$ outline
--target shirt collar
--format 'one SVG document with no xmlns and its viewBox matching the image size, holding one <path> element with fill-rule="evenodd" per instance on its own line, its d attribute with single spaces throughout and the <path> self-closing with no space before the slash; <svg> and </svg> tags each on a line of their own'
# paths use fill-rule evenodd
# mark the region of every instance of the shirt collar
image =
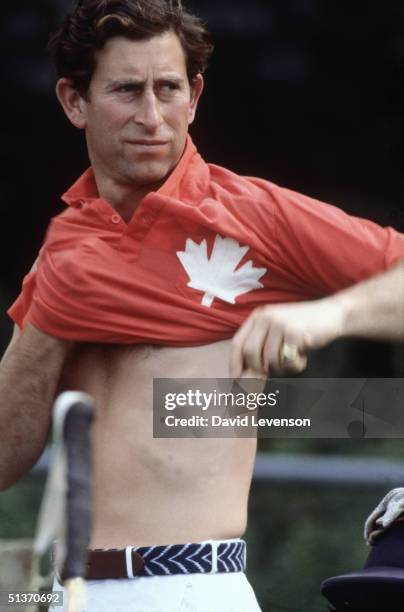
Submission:
<svg viewBox="0 0 404 612">
<path fill-rule="evenodd" d="M 92 167 L 89 167 L 62 196 L 62 200 L 68 205 L 75 208 L 79 207 L 84 203 L 89 204 L 95 200 L 100 199 L 98 192 Z M 165 196 L 174 196 L 178 191 L 179 185 L 187 169 L 192 158 L 197 154 L 197 150 L 190 136 L 188 134 L 184 152 L 179 162 L 167 179 L 156 193 Z"/>
</svg>

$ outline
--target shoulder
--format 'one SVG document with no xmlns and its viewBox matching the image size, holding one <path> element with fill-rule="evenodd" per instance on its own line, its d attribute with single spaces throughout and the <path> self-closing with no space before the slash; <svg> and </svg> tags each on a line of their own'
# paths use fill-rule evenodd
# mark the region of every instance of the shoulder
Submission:
<svg viewBox="0 0 404 612">
<path fill-rule="evenodd" d="M 267 199 L 271 195 L 272 185 L 269 181 L 259 178 L 240 175 L 224 167 L 213 164 L 209 164 L 211 184 L 220 186 L 226 189 L 231 193 L 238 195 L 242 195 L 253 196 L 257 198 Z"/>
<path fill-rule="evenodd" d="M 244 196 L 259 206 L 269 207 L 274 211 L 277 209 L 287 209 L 291 211 L 301 207 L 314 208 L 320 205 L 329 206 L 309 196 L 293 190 L 287 187 L 281 186 L 267 179 L 259 177 L 240 175 L 226 168 L 209 163 L 211 186 L 227 191 L 231 196 Z"/>
</svg>

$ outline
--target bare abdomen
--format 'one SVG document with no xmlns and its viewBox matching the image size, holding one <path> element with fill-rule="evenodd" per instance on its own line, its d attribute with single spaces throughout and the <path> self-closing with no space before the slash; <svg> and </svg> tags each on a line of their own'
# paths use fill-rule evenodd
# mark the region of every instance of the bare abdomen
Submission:
<svg viewBox="0 0 404 612">
<path fill-rule="evenodd" d="M 70 388 L 78 388 L 88 391 L 96 398 L 98 413 L 93 432 L 94 472 L 94 517 L 91 547 L 100 548 L 185 542 L 238 537 L 245 530 L 247 501 L 256 444 L 253 439 L 154 439 L 152 431 L 152 378 L 228 378 L 229 341 L 208 346 L 189 348 L 143 347 L 82 347 L 66 370 L 65 384 Z"/>
</svg>

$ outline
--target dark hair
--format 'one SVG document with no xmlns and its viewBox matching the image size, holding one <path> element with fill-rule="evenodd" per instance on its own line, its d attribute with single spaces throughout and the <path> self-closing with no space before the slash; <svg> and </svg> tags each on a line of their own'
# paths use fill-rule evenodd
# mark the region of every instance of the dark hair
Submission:
<svg viewBox="0 0 404 612">
<path fill-rule="evenodd" d="M 203 73 L 207 66 L 208 60 L 213 50 L 213 46 L 210 35 L 202 21 L 183 7 L 181 0 L 80 0 L 72 13 L 68 15 L 62 27 L 51 36 L 48 46 L 51 58 L 56 67 L 58 76 L 71 79 L 74 87 L 84 98 L 87 94 L 90 82 L 96 66 L 96 52 L 104 46 L 107 40 L 115 36 L 123 36 L 130 39 L 138 40 L 147 39 L 171 30 L 176 33 L 185 52 L 188 78 L 192 86 L 198 73 Z"/>
</svg>

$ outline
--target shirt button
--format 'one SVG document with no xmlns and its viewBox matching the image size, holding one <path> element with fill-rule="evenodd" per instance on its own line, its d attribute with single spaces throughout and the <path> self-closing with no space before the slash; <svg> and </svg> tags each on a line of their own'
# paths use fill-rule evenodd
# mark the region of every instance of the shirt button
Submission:
<svg viewBox="0 0 404 612">
<path fill-rule="evenodd" d="M 151 215 L 147 214 L 142 214 L 141 217 L 141 222 L 143 225 L 147 225 L 151 223 L 152 222 L 152 218 Z"/>
<path fill-rule="evenodd" d="M 116 224 L 120 223 L 121 219 L 122 218 L 118 215 L 113 215 L 111 218 L 112 223 Z"/>
</svg>

